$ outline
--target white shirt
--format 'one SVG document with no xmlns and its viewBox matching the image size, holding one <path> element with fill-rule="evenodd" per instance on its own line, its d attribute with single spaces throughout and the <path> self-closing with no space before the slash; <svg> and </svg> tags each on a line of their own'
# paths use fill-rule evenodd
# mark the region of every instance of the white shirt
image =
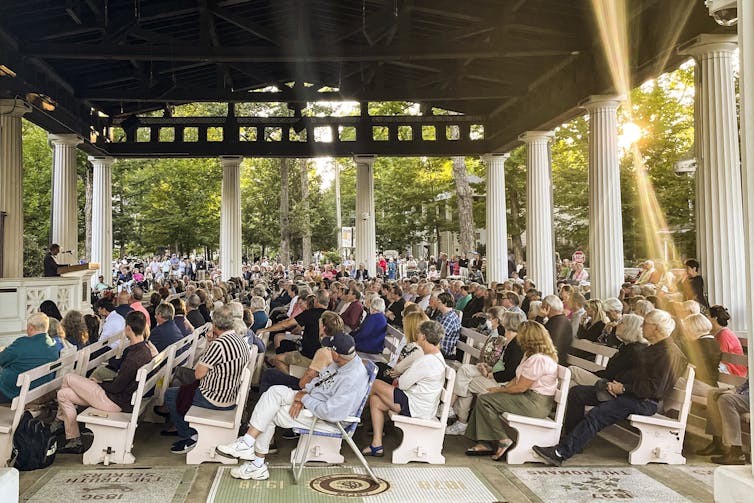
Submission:
<svg viewBox="0 0 754 503">
<path fill-rule="evenodd" d="M 290 318 L 293 311 L 299 298 L 298 294 L 292 298 L 287 311 L 287 317 L 289 317 Z"/>
<path fill-rule="evenodd" d="M 100 335 L 99 340 L 104 340 L 114 335 L 124 331 L 125 327 L 125 319 L 115 311 L 111 311 L 104 321 Z M 117 347 L 118 343 L 110 345 L 112 347 Z"/>
<path fill-rule="evenodd" d="M 426 354 L 415 361 L 399 378 L 399 388 L 404 391 L 409 400 L 409 408 L 412 417 L 427 419 L 435 418 L 440 400 L 440 396 L 445 380 L 445 369 L 446 365 L 442 354 L 438 352 L 433 354 Z"/>
</svg>

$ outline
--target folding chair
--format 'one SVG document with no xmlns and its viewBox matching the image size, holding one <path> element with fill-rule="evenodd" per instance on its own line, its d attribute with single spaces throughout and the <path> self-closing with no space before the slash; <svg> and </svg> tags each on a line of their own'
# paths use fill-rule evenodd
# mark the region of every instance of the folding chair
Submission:
<svg viewBox="0 0 754 503">
<path fill-rule="evenodd" d="M 291 457 L 292 471 L 295 485 L 299 481 L 305 465 L 311 442 L 313 436 L 320 436 L 338 439 L 345 439 L 348 444 L 375 483 L 379 482 L 360 450 L 355 444 L 352 437 L 361 419 L 361 415 L 372 389 L 378 370 L 377 366 L 373 362 L 366 360 L 364 364 L 369 375 L 368 387 L 356 414 L 339 422 L 331 422 L 318 418 L 305 408 L 301 412 L 302 417 L 312 417 L 312 424 L 308 429 L 294 427 L 294 431 L 301 435 L 295 455 Z M 318 422 L 337 428 L 339 432 L 320 431 L 316 429 Z M 301 445 L 306 435 L 305 445 Z"/>
</svg>

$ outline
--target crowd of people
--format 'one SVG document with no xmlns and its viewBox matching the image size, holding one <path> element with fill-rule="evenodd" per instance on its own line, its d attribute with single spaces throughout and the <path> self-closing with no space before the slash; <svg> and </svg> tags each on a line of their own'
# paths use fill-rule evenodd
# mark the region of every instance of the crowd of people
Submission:
<svg viewBox="0 0 754 503">
<path fill-rule="evenodd" d="M 330 422 L 342 421 L 358 412 L 370 379 L 361 359 L 378 360 L 384 349 L 388 324 L 405 334 L 396 359 L 378 363 L 379 372 L 368 399 L 371 439 L 362 452 L 369 456 L 384 456 L 383 431 L 388 412 L 424 419 L 436 418 L 447 364 L 458 366 L 447 435 L 463 435 L 472 442 L 466 454 L 502 460 L 513 443 L 499 418 L 505 412 L 543 418 L 551 414 L 558 383 L 559 366 L 567 365 L 574 339 L 585 339 L 619 349 L 605 369 L 594 374 L 574 366 L 562 439 L 558 445 L 535 448 L 543 461 L 557 466 L 581 451 L 600 430 L 633 414 L 653 415 L 691 362 L 698 371 L 693 393 L 707 397 L 711 416 L 706 426 L 714 441 L 699 453 L 713 456 L 714 463 L 744 463 L 739 415 L 748 410 L 748 384 L 736 389 L 718 388 L 719 372 L 746 377 L 746 368 L 724 361 L 721 353 L 744 354 L 738 338 L 727 326 L 731 320 L 726 307 L 707 303 L 697 260 L 686 261 L 686 275 L 676 282 L 647 262 L 638 279 L 623 285 L 617 298 L 592 299 L 582 264 L 560 264 L 557 295 L 542 295 L 534 283 L 512 267 L 509 280 L 487 284 L 474 280 L 483 270 L 483 260 L 449 259 L 444 253 L 434 264 L 427 260 L 421 273 L 391 276 L 389 259 L 377 277 L 369 277 L 363 265 L 289 266 L 260 263 L 244 267 L 244 276 L 224 282 L 212 274 L 200 274 L 195 261 L 174 256 L 140 265 L 122 265 L 114 283 L 106 283 L 92 314 L 68 310 L 63 316 L 50 300 L 28 319 L 27 334 L 0 353 L 0 402 L 9 403 L 18 393 L 17 374 L 58 358 L 64 347 L 79 349 L 123 331 L 129 341 L 121 358 L 111 360 L 87 377 L 67 375 L 59 391 L 57 420 L 52 429 L 63 432 L 67 440 L 60 453 L 82 453 L 84 446 L 75 407 L 89 405 L 105 411 L 129 411 L 137 370 L 158 353 L 206 323 L 213 324 L 195 366 L 177 369 L 163 406 L 154 409 L 173 424 L 161 434 L 177 437 L 170 451 L 183 454 L 196 446 L 197 434 L 184 419 L 191 405 L 220 411 L 234 407 L 243 370 L 248 364 L 251 345 L 267 355 L 247 433 L 231 444 L 217 446 L 218 453 L 246 461 L 230 472 L 234 478 L 263 479 L 270 477 L 265 458 L 276 451 L 275 427 L 284 428 L 283 438 L 296 437 L 289 429 L 306 426 L 300 416 L 303 408 Z M 463 326 L 489 335 L 477 364 L 460 364 Z M 293 366 L 304 369 L 301 378 L 290 375 Z"/>
</svg>

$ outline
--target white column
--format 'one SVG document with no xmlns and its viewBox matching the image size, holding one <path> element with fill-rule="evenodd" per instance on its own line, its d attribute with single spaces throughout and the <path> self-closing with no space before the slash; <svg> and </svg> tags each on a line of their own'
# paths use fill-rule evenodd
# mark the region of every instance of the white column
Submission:
<svg viewBox="0 0 754 503">
<path fill-rule="evenodd" d="M 508 278 L 507 243 L 507 216 L 504 165 L 510 154 L 493 154 L 482 157 L 487 166 L 486 222 L 487 237 L 486 254 L 487 261 L 486 276 L 486 282 L 503 282 Z"/>
<path fill-rule="evenodd" d="M 376 275 L 376 234 L 374 200 L 374 174 L 373 169 L 375 156 L 355 156 L 354 160 L 356 164 L 356 223 L 355 230 L 356 250 L 355 254 L 356 264 L 363 263 L 368 271 L 371 278 Z"/>
<path fill-rule="evenodd" d="M 735 93 L 732 63 L 736 42 L 735 36 L 719 35 L 701 35 L 678 49 L 681 53 L 693 56 L 696 61 L 696 95 L 695 100 L 697 173 L 696 171 L 698 252 L 711 304 L 722 304 L 730 310 L 732 328 L 739 332 L 748 332 L 745 311 L 746 301 L 743 214 Z"/>
<path fill-rule="evenodd" d="M 62 264 L 74 264 L 78 262 L 78 210 L 77 189 L 76 148 L 82 141 L 76 134 L 50 134 L 49 139 L 53 146 L 53 180 L 52 203 L 52 243 L 58 243 L 61 249 L 61 253 L 58 257 L 58 262 Z"/>
<path fill-rule="evenodd" d="M 1 99 L 0 104 L 0 212 L 5 212 L 2 257 L 2 273 L 0 277 L 13 278 L 23 277 L 23 165 L 22 142 L 22 124 L 21 117 L 31 111 L 31 107 L 25 102 L 19 99 Z"/>
<path fill-rule="evenodd" d="M 551 160 L 549 144 L 555 133 L 549 131 L 529 131 L 519 136 L 519 140 L 524 141 L 527 146 L 527 215 L 526 238 L 526 255 L 527 277 L 531 279 L 543 295 L 553 294 L 555 281 L 554 264 Z"/>
<path fill-rule="evenodd" d="M 87 158 L 93 166 L 92 222 L 91 245 L 91 255 L 90 260 L 99 264 L 98 272 L 91 277 L 92 287 L 98 283 L 97 276 L 103 275 L 106 284 L 110 284 L 112 280 L 112 251 L 113 247 L 112 226 L 112 165 L 115 159 L 111 157 L 101 156 L 91 156 Z"/>
<path fill-rule="evenodd" d="M 740 63 L 739 68 L 739 85 L 741 116 L 741 156 L 744 190 L 747 195 L 754 194 L 754 2 L 750 0 L 738 0 L 738 39 Z M 743 199 L 744 213 L 745 247 L 750 252 L 745 254 L 746 262 L 747 302 L 745 310 L 746 327 L 754 327 L 754 257 L 751 252 L 754 248 L 754 199 L 750 196 Z M 750 328 L 747 335 L 749 368 L 754 370 L 754 331 Z M 754 478 L 750 474 L 746 479 L 747 493 L 738 493 L 750 495 L 754 487 Z M 754 449 L 754 422 L 750 421 L 751 449 Z M 754 394 L 750 394 L 750 410 L 754 410 Z M 754 467 L 749 466 L 749 471 L 754 473 Z M 718 485 L 715 486 L 717 496 Z"/>
<path fill-rule="evenodd" d="M 624 279 L 624 262 L 619 159 L 618 152 L 617 109 L 624 97 L 620 96 L 592 96 L 580 104 L 589 113 L 589 170 L 588 174 L 589 190 L 589 261 L 592 298 L 604 299 L 617 296 Z"/>
<path fill-rule="evenodd" d="M 232 277 L 240 277 L 242 273 L 241 251 L 242 245 L 241 216 L 240 187 L 240 167 L 243 157 L 239 156 L 221 156 L 220 159 L 223 171 L 221 205 L 220 254 L 220 261 L 222 278 L 225 282 Z"/>
</svg>

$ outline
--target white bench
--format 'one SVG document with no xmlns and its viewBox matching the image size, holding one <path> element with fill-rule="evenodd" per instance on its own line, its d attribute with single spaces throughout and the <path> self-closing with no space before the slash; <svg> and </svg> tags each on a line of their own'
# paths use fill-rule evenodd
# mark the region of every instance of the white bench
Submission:
<svg viewBox="0 0 754 503">
<path fill-rule="evenodd" d="M 457 350 L 460 350 L 464 353 L 461 361 L 448 361 L 447 363 L 457 370 L 462 364 L 471 364 L 473 358 L 475 362 L 478 362 L 481 354 L 481 350 L 488 339 L 488 336 L 474 329 L 463 327 L 461 330 L 461 336 L 465 336 L 466 341 L 459 339 L 456 345 Z"/>
<path fill-rule="evenodd" d="M 76 366 L 78 374 L 86 377 L 88 373 L 114 357 L 119 358 L 127 345 L 128 341 L 124 332 L 120 332 L 111 336 L 106 339 L 96 341 L 86 346 L 77 352 L 78 361 Z M 104 348 L 108 349 L 101 354 L 97 355 L 96 353 Z M 117 347 L 111 347 L 114 343 Z"/>
<path fill-rule="evenodd" d="M 132 453 L 133 441 L 139 417 L 151 402 L 150 398 L 145 399 L 144 395 L 154 389 L 160 379 L 170 380 L 169 367 L 164 364 L 169 357 L 169 352 L 176 350 L 175 345 L 171 345 L 138 370 L 136 378 L 137 388 L 131 398 L 132 412 L 106 412 L 90 407 L 77 416 L 77 420 L 86 424 L 87 428 L 91 429 L 94 435 L 93 443 L 83 456 L 83 464 L 90 465 L 102 462 L 107 466 L 111 463 L 126 464 L 132 464 L 136 461 Z"/>
<path fill-rule="evenodd" d="M 19 375 L 16 383 L 20 388 L 19 395 L 13 399 L 10 407 L 0 407 L 0 461 L 6 467 L 11 456 L 13 445 L 13 436 L 27 405 L 31 402 L 40 398 L 60 388 L 64 374 L 61 370 L 75 368 L 77 354 L 71 353 L 55 361 L 37 367 Z M 38 379 L 54 373 L 55 377 L 50 381 L 31 389 L 31 383 Z"/>
<path fill-rule="evenodd" d="M 384 340 L 384 347 L 382 353 L 377 354 L 358 352 L 357 353 L 360 358 L 374 362 L 387 363 L 393 360 L 394 356 L 397 359 L 397 355 L 401 348 L 404 337 L 404 334 L 394 327 L 388 324 L 386 330 L 386 336 Z"/>
<path fill-rule="evenodd" d="M 605 369 L 608 361 L 616 354 L 618 350 L 614 348 L 584 339 L 578 339 L 574 338 L 572 342 L 571 347 L 594 355 L 594 361 L 569 354 L 567 358 L 568 365 L 573 365 L 584 369 L 590 372 L 594 373 Z"/>
<path fill-rule="evenodd" d="M 569 368 L 558 365 L 558 387 L 554 398 L 556 405 L 555 415 L 554 419 L 549 418 L 534 418 L 506 412 L 502 414 L 503 422 L 518 432 L 515 446 L 507 454 L 507 464 L 522 464 L 528 462 L 541 462 L 541 458 L 531 449 L 535 445 L 556 445 L 560 438 L 570 384 L 571 373 Z"/>
<path fill-rule="evenodd" d="M 198 433 L 197 443 L 193 449 L 187 453 L 186 464 L 195 465 L 205 462 L 219 462 L 225 464 L 237 464 L 237 459 L 216 454 L 216 445 L 229 443 L 237 438 L 243 412 L 248 397 L 252 374 L 256 365 L 258 348 L 255 346 L 250 349 L 250 360 L 248 366 L 243 370 L 235 408 L 228 410 L 213 410 L 192 405 L 184 418 Z"/>
<path fill-rule="evenodd" d="M 683 388 L 674 388 L 663 401 L 663 411 L 679 410 L 678 418 L 674 419 L 659 413 L 649 416 L 633 414 L 627 417 L 630 426 L 639 430 L 639 434 L 619 424 L 613 425 L 601 431 L 598 435 L 629 452 L 629 463 L 633 465 L 643 465 L 650 463 L 685 464 L 686 460 L 682 454 L 686 425 L 691 403 L 693 383 L 695 373 L 693 365 L 688 365 L 684 381 L 678 380 L 684 383 Z"/>
<path fill-rule="evenodd" d="M 440 396 L 439 417 L 428 419 L 422 419 L 404 416 L 397 413 L 391 413 L 390 416 L 396 427 L 403 431 L 403 439 L 400 445 L 392 452 L 392 464 L 405 464 L 411 461 L 424 462 L 434 464 L 445 464 L 445 458 L 442 453 L 447 421 L 456 373 L 452 367 L 446 365 L 445 374 L 445 384 Z"/>
</svg>

